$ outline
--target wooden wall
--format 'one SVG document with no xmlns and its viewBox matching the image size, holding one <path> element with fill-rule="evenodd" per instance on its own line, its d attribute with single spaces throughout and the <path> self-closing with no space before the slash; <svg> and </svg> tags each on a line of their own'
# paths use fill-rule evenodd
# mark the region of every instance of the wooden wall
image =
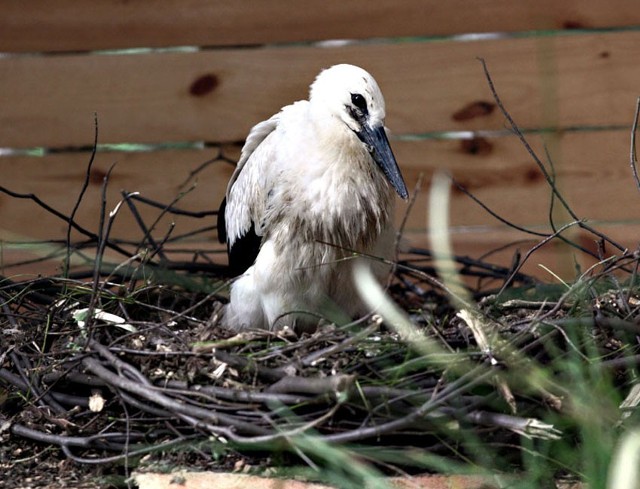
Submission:
<svg viewBox="0 0 640 489">
<path fill-rule="evenodd" d="M 16 192 L 32 193 L 68 215 L 80 191 L 94 136 L 94 117 L 97 113 L 100 145 L 87 192 L 77 214 L 78 223 L 97 230 L 103 176 L 115 162 L 109 185 L 109 209 L 115 205 L 123 188 L 168 203 L 190 186 L 197 184 L 177 205 L 190 210 L 215 210 L 233 166 L 220 160 L 189 180 L 189 173 L 220 152 L 233 159 L 249 129 L 295 99 L 306 98 L 308 86 L 320 69 L 341 62 L 357 64 L 372 72 L 384 92 L 393 148 L 410 188 L 424 172 L 424 187 L 408 217 L 405 237 L 410 243 L 425 246 L 427 187 L 433 170 L 446 169 L 500 215 L 520 225 L 548 231 L 549 189 L 529 154 L 509 131 L 505 119 L 495 105 L 478 57 L 484 57 L 504 104 L 544 160 L 545 147 L 553 161 L 559 186 L 577 213 L 629 247 L 636 248 L 640 226 L 640 198 L 629 169 L 630 130 L 640 86 L 640 9 L 636 0 L 549 0 L 527 1 L 487 0 L 312 1 L 257 0 L 237 1 L 181 0 L 137 1 L 108 0 L 0 2 L 0 98 L 0 149 L 0 185 Z M 453 192 L 451 222 L 456 251 L 474 256 L 527 236 L 506 228 L 461 192 Z M 66 226 L 29 202 L 0 194 L 0 234 L 3 263 L 11 262 L 16 252 L 10 241 L 63 238 Z M 571 274 L 573 257 L 549 249 L 528 267 L 534 271 L 540 261 L 560 273 Z M 126 208 L 117 216 L 114 235 L 136 241 L 142 234 Z M 210 221 L 176 218 L 176 234 L 215 223 Z M 215 247 L 214 230 L 192 237 L 190 247 Z M 495 257 L 508 264 L 514 247 Z M 121 151 L 121 143 L 137 144 L 136 151 Z M 167 218 L 157 225 L 161 236 L 169 226 Z M 143 209 L 144 218 L 151 220 L 158 210 Z M 594 246 L 590 237 L 583 233 L 583 245 Z M 333 39 L 352 39 L 351 43 L 324 42 Z M 525 252 L 532 242 L 517 245 Z M 33 157 L 33 148 L 47 148 Z M 399 219 L 407 209 L 400 204 Z"/>
</svg>

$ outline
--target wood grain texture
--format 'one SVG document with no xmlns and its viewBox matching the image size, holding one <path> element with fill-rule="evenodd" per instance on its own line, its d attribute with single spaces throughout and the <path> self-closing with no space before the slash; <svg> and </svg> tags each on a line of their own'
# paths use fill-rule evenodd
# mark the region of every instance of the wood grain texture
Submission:
<svg viewBox="0 0 640 489">
<path fill-rule="evenodd" d="M 122 191 L 137 192 L 142 196 L 167 205 L 174 203 L 176 207 L 189 211 L 217 211 L 234 166 L 221 161 L 212 164 L 190 179 L 189 173 L 216 156 L 217 150 L 200 151 L 165 151 L 149 153 L 98 153 L 90 174 L 88 188 L 76 215 L 76 221 L 90 232 L 97 233 L 100 220 L 102 185 L 110 167 L 115 164 L 108 180 L 106 212 L 113 210 L 122 198 Z M 3 186 L 15 192 L 35 194 L 51 206 L 66 215 L 70 215 L 84 181 L 89 157 L 88 153 L 72 153 L 35 157 L 0 157 L 0 172 L 3 176 Z M 42 240 L 53 240 L 65 238 L 67 223 L 52 216 L 31 201 L 0 194 L 0 221 L 3 233 L 0 238 L 15 240 L 19 238 Z M 159 239 L 169 231 L 171 225 L 175 223 L 174 236 L 205 227 L 215 227 L 216 216 L 196 218 L 166 214 L 157 222 L 154 236 Z M 137 224 L 132 213 L 126 205 L 121 207 L 114 222 L 111 237 L 140 242 L 145 233 Z M 137 202 L 136 207 L 148 227 L 162 214 L 162 210 Z M 200 241 L 215 241 L 216 230 L 210 230 L 193 238 Z M 74 232 L 73 239 L 85 239 L 80 233 Z"/>
<path fill-rule="evenodd" d="M 452 246 L 455 254 L 483 260 L 488 263 L 509 267 L 513 265 L 516 252 L 523 260 L 529 250 L 541 242 L 517 231 L 495 227 L 488 227 L 471 232 L 465 232 L 454 229 L 451 236 Z M 597 262 L 585 254 L 561 244 L 556 241 L 537 249 L 524 263 L 521 271 L 547 282 L 555 283 L 556 279 L 545 268 L 566 280 L 572 280 Z M 45 260 L 17 267 L 7 265 L 29 260 L 40 259 L 49 251 L 51 247 L 16 247 L 5 241 L 0 241 L 0 273 L 5 276 L 17 278 L 21 280 L 28 278 L 25 274 L 37 276 L 60 273 L 61 267 L 60 259 Z M 617 225 L 609 223 L 599 226 L 599 230 L 630 249 L 635 249 L 640 233 L 640 224 Z M 218 244 L 216 240 L 202 240 L 178 245 L 169 243 L 165 246 L 169 250 L 180 249 L 216 253 L 209 255 L 219 264 L 227 263 L 223 245 Z M 404 234 L 404 242 L 418 248 L 429 249 L 430 245 L 427 234 L 423 231 Z M 585 232 L 581 232 L 573 238 L 588 249 L 595 250 L 595 245 L 591 235 Z M 107 249 L 104 263 L 116 265 L 124 262 L 126 258 Z M 187 261 L 193 259 L 193 253 L 182 252 L 183 259 Z M 617 250 L 607 247 L 605 255 L 618 254 Z M 403 253 L 400 257 L 409 256 Z"/>
<path fill-rule="evenodd" d="M 584 253 L 555 240 L 535 249 L 527 259 L 526 256 L 529 251 L 541 244 L 541 239 L 535 239 L 517 231 L 501 228 L 488 228 L 471 233 L 459 232 L 454 231 L 450 237 L 453 250 L 456 255 L 470 257 L 505 267 L 511 267 L 516 261 L 516 254 L 524 261 L 521 271 L 538 278 L 547 283 L 559 283 L 553 273 L 566 281 L 573 281 L 599 261 Z M 598 226 L 598 230 L 617 242 L 631 250 L 636 249 L 640 232 L 640 223 L 619 225 L 609 223 Z M 597 252 L 595 241 L 590 233 L 580 230 L 571 237 L 574 241 L 592 252 Z M 406 237 L 415 247 L 430 249 L 430 244 L 426 233 L 410 233 Z M 605 257 L 620 255 L 620 251 L 608 245 L 605 249 Z"/>
<path fill-rule="evenodd" d="M 427 197 L 430 178 L 435 170 L 445 170 L 500 216 L 519 225 L 531 227 L 539 231 L 549 230 L 548 221 L 550 190 L 535 163 L 515 137 L 500 137 L 483 140 L 466 141 L 452 140 L 391 141 L 410 190 L 415 186 L 420 174 L 424 173 L 424 183 L 408 216 L 406 227 L 408 233 L 423 233 L 427 226 Z M 213 163 L 188 182 L 189 173 L 216 155 L 217 150 L 176 150 L 141 153 L 99 153 L 94 164 L 87 193 L 78 212 L 77 221 L 94 232 L 99 221 L 101 187 L 108 168 L 116 163 L 109 181 L 107 210 L 112 209 L 121 198 L 121 190 L 136 191 L 148 198 L 168 204 L 196 184 L 176 205 L 191 211 L 216 210 L 222 198 L 233 166 L 223 162 Z M 564 132 L 555 142 L 545 139 L 554 163 L 558 185 L 578 216 L 594 222 L 623 223 L 640 223 L 640 212 L 635 204 L 640 201 L 628 164 L 629 131 Z M 60 211 L 69 214 L 80 190 L 89 157 L 87 153 L 67 153 L 40 157 L 0 157 L 0 172 L 3 176 L 2 185 L 16 192 L 35 194 Z M 0 194 L 0 238 L 15 235 L 36 239 L 57 239 L 65 236 L 66 224 L 49 216 L 30 202 Z M 451 225 L 461 232 L 471 234 L 503 226 L 462 192 L 453 191 L 451 205 Z M 166 215 L 157 226 L 156 236 L 163 237 L 171 221 L 176 223 L 175 235 L 215 224 L 215 216 L 198 219 Z M 135 223 L 129 210 L 123 206 L 115 222 L 113 236 L 139 241 L 144 233 Z M 151 223 L 161 211 L 137 204 L 146 223 Z M 545 142 L 539 135 L 530 138 L 531 146 L 543 157 Z M 407 209 L 407 204 L 398 201 L 397 218 L 399 223 Z M 215 240 L 215 231 L 209 231 L 193 239 Z M 225 147 L 225 155 L 237 157 L 238 147 Z"/>
<path fill-rule="evenodd" d="M 503 218 L 520 225 L 548 229 L 548 216 L 551 199 L 551 190 L 539 168 L 520 142 L 514 137 L 499 137 L 467 141 L 449 140 L 392 143 L 410 189 L 423 171 L 425 179 L 407 223 L 408 230 L 417 230 L 426 228 L 429 183 L 432 173 L 437 170 L 446 170 L 470 192 Z M 531 135 L 526 138 L 546 166 L 548 172 L 555 171 L 558 188 L 578 217 L 594 221 L 619 222 L 640 222 L 640 211 L 635 203 L 640 203 L 640 197 L 629 167 L 629 131 L 579 131 L 545 136 Z M 451 212 L 451 224 L 472 231 L 475 226 L 497 225 L 498 221 L 466 195 L 454 188 L 452 193 Z M 546 160 L 545 147 L 554 164 L 553 171 Z"/>
<path fill-rule="evenodd" d="M 129 142 L 160 143 L 171 141 L 243 141 L 251 126 L 275 113 L 282 106 L 307 96 L 308 86 L 320 69 L 342 61 L 358 64 L 373 72 L 387 99 L 387 123 L 395 134 L 418 134 L 436 131 L 478 130 L 482 129 L 503 130 L 506 123 L 494 104 L 477 55 L 486 58 L 500 96 L 521 127 L 626 126 L 631 122 L 640 79 L 640 32 L 614 33 L 472 42 L 376 44 L 329 48 L 294 47 L 155 54 L 132 56 L 82 55 L 0 58 L 0 92 L 3 106 L 0 115 L 0 147 L 60 147 L 89 145 L 93 140 L 93 115 L 98 113 L 101 143 Z"/>
<path fill-rule="evenodd" d="M 636 0 L 563 0 L 515 1 L 503 0 L 450 0 L 443 2 L 438 0 L 352 1 L 330 0 L 319 2 L 311 0 L 220 0 L 213 2 L 206 0 L 157 0 L 152 2 L 111 0 L 95 0 L 80 2 L 69 0 L 19 2 L 14 0 L 0 0 L 0 51 L 16 52 L 41 51 L 47 52 L 78 51 L 139 47 L 194 46 L 231 46 L 338 39 L 362 39 L 380 37 L 436 36 L 467 33 L 615 27 L 640 25 L 640 14 Z"/>
</svg>

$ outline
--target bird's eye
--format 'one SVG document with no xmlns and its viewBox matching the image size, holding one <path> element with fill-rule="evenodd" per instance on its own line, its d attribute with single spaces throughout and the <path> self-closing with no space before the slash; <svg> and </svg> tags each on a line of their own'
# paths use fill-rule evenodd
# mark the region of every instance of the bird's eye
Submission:
<svg viewBox="0 0 640 489">
<path fill-rule="evenodd" d="M 356 94 L 351 94 L 351 100 L 353 104 L 365 114 L 367 113 L 367 104 L 365 99 L 361 94 L 355 93 Z"/>
</svg>

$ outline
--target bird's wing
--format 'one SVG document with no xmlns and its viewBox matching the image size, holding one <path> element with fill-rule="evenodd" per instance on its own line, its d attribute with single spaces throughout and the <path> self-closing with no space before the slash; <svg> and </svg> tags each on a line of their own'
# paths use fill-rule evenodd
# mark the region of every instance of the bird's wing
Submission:
<svg viewBox="0 0 640 489">
<path fill-rule="evenodd" d="M 267 120 L 257 124 L 250 130 L 249 134 L 241 151 L 241 156 L 238 162 L 235 170 L 228 184 L 226 194 L 228 198 L 231 189 L 248 161 L 260 144 L 276 129 L 280 119 L 281 111 Z"/>
<path fill-rule="evenodd" d="M 226 241 L 229 254 L 229 265 L 235 276 L 244 273 L 254 262 L 260 249 L 262 238 L 262 218 L 269 188 L 269 162 L 273 157 L 273 148 L 269 148 L 262 144 L 277 128 L 280 117 L 279 113 L 253 127 L 248 136 L 242 150 L 240 159 L 228 185 L 226 195 L 221 204 L 218 214 L 218 235 L 221 242 Z"/>
</svg>

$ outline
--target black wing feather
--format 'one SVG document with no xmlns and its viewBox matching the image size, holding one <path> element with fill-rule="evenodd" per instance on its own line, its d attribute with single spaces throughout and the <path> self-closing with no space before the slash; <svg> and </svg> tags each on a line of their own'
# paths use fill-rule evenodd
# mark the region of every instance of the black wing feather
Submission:
<svg viewBox="0 0 640 489">
<path fill-rule="evenodd" d="M 253 265 L 256 259 L 262 243 L 262 237 L 256 234 L 255 224 L 251 221 L 251 227 L 245 234 L 234 239 L 233 246 L 229 245 L 229 238 L 226 227 L 226 208 L 227 202 L 226 197 L 222 201 L 217 218 L 218 238 L 221 243 L 226 241 L 229 258 L 229 269 L 235 275 L 240 275 Z M 281 114 L 280 112 L 267 120 L 259 123 L 252 128 L 242 149 L 241 157 L 231 178 L 228 188 L 232 188 L 239 175 L 258 147 L 277 127 Z"/>
<path fill-rule="evenodd" d="M 253 265 L 258 255 L 262 241 L 262 237 L 256 234 L 253 221 L 250 228 L 247 233 L 237 239 L 231 248 L 227 241 L 227 246 L 229 257 L 229 264 L 231 271 L 234 275 L 240 275 Z"/>
<path fill-rule="evenodd" d="M 262 241 L 262 237 L 256 234 L 253 221 L 249 230 L 243 235 L 235 240 L 233 246 L 230 246 L 227 235 L 225 214 L 226 208 L 226 196 L 221 203 L 218 213 L 217 220 L 218 238 L 221 243 L 226 241 L 229 260 L 229 267 L 233 276 L 237 276 L 242 274 L 250 267 L 254 264 L 260 249 Z"/>
<path fill-rule="evenodd" d="M 225 195 L 222 201 L 219 208 L 217 216 L 217 222 L 218 240 L 220 243 L 224 243 L 227 241 L 226 220 L 225 216 L 227 200 Z"/>
</svg>

